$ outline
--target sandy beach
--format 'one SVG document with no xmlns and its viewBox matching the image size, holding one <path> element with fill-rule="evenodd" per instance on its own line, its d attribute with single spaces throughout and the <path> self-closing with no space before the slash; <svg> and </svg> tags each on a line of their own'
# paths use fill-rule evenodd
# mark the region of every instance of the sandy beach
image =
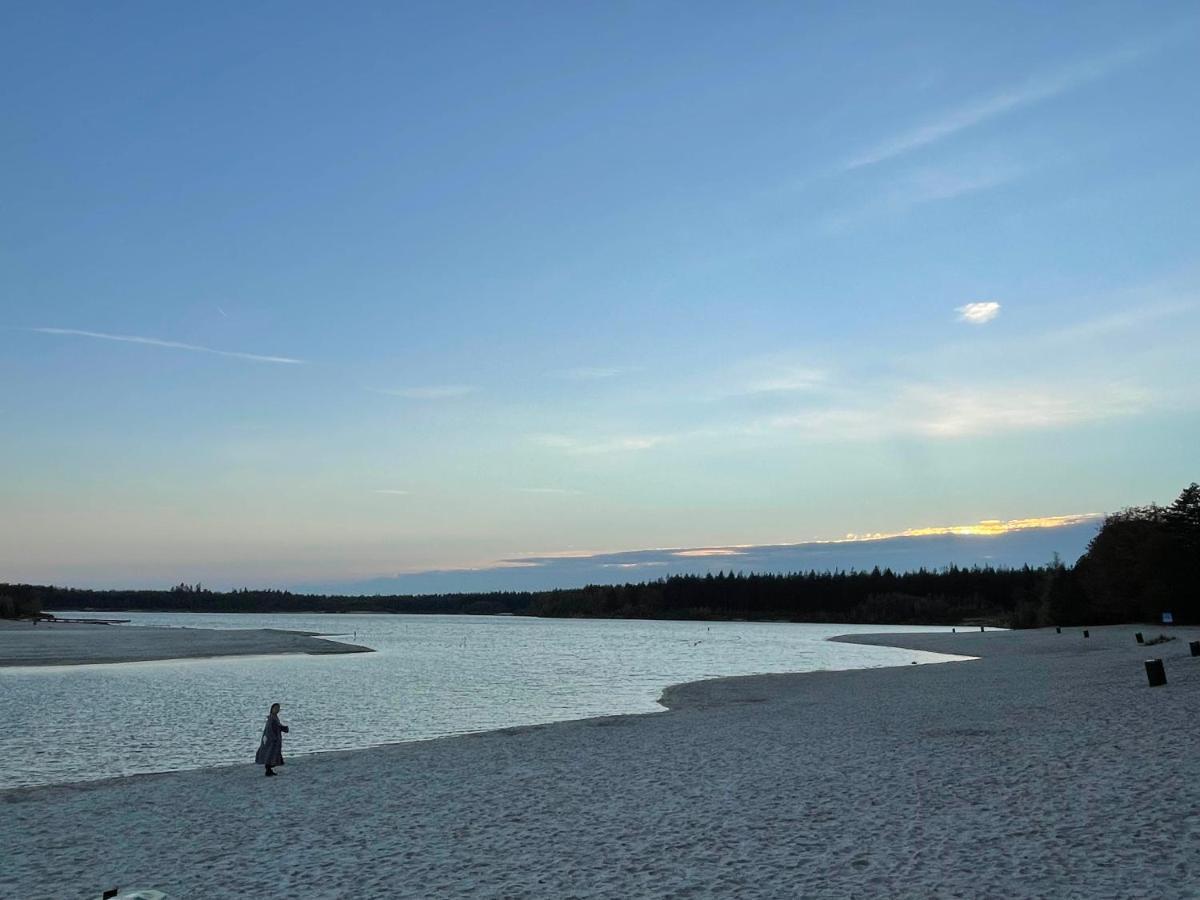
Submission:
<svg viewBox="0 0 1200 900">
<path fill-rule="evenodd" d="M 102 664 L 229 656 L 289 654 L 328 654 L 366 652 L 370 649 L 297 632 L 269 629 L 223 630 L 187 628 L 131 627 L 112 625 L 61 623 L 42 623 L 35 626 L 28 622 L 0 621 L 0 666 L 34 666 Z"/>
<path fill-rule="evenodd" d="M 665 714 L 587 720 L 290 760 L 275 780 L 250 765 L 0 792 L 0 895 L 83 899 L 111 885 L 156 887 L 176 897 L 834 897 L 1200 897 L 1200 753 L 1195 752 L 1200 696 L 1200 659 L 1190 658 L 1187 644 L 1200 630 L 1174 629 L 1179 640 L 1145 649 L 1130 626 L 1094 629 L 1086 641 L 1079 630 L 857 637 L 853 640 L 980 657 L 972 661 L 883 669 L 726 679 L 677 686 L 664 693 Z M 1169 684 L 1152 690 L 1146 683 L 1143 659 L 1164 658 Z"/>
</svg>

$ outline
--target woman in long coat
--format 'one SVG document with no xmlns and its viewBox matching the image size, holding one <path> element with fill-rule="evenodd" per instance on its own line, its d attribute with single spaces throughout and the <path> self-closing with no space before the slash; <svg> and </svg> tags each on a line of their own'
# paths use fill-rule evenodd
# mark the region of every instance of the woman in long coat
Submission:
<svg viewBox="0 0 1200 900">
<path fill-rule="evenodd" d="M 269 714 L 264 728 L 255 760 L 256 764 L 261 764 L 265 766 L 265 776 L 273 776 L 277 774 L 272 767 L 284 764 L 282 753 L 282 734 L 289 731 L 288 727 L 280 722 L 278 715 L 280 708 L 280 703 L 273 703 L 270 708 Z"/>
</svg>

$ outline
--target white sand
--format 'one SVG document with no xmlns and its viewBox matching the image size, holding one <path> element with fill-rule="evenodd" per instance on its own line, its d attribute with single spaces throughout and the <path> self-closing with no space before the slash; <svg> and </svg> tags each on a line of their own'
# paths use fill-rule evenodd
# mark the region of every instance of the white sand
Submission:
<svg viewBox="0 0 1200 900">
<path fill-rule="evenodd" d="M 0 896 L 74 898 L 117 884 L 159 887 L 178 897 L 710 897 L 943 897 L 1200 897 L 1200 659 L 1189 658 L 1187 642 L 1200 632 L 1177 628 L 1180 640 L 1146 650 L 1133 643 L 1134 627 L 1095 629 L 1085 642 L 1078 630 L 947 635 L 885 635 L 869 642 L 982 656 L 976 661 L 847 672 L 727 679 L 672 688 L 668 714 L 590 720 L 294 759 L 272 780 L 251 765 L 0 793 Z M 1148 689 L 1141 661 L 1152 654 L 1166 660 L 1169 686 Z"/>
<path fill-rule="evenodd" d="M 271 629 L 221 630 L 186 628 L 135 627 L 115 625 L 87 624 L 10 622 L 0 622 L 0 666 L 30 666 L 100 664 L 190 658 L 271 654 L 317 654 L 371 652 L 368 648 L 322 639 L 304 633 Z"/>
</svg>

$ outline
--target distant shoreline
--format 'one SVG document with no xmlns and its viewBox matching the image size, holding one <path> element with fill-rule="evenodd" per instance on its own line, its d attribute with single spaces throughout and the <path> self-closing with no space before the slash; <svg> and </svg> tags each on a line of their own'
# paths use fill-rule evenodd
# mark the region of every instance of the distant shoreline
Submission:
<svg viewBox="0 0 1200 900">
<path fill-rule="evenodd" d="M 271 629 L 237 629 L 170 628 L 149 626 L 132 627 L 77 623 L 13 621 L 0 621 L 0 668 L 93 665 L 244 656 L 297 654 L 322 655 L 373 652 L 371 648 L 330 640 L 306 633 Z"/>
<path fill-rule="evenodd" d="M 974 620 L 1000 626 L 1031 624 L 1030 611 L 1041 611 L 1032 598 L 1042 598 L 1047 584 L 1062 574 L 1058 566 L 965 569 L 951 566 L 941 570 L 894 571 L 877 567 L 869 571 L 814 571 L 785 574 L 726 572 L 704 575 L 673 575 L 621 585 L 603 584 L 544 590 L 405 595 L 325 595 L 266 589 L 215 591 L 201 585 L 180 584 L 168 590 L 96 590 L 24 584 L 0 584 L 0 596 L 19 611 L 86 610 L 105 613 L 146 612 L 241 613 L 346 613 L 526 615 L 542 618 L 653 619 L 684 621 L 741 621 L 842 622 L 850 624 L 958 624 Z"/>
</svg>

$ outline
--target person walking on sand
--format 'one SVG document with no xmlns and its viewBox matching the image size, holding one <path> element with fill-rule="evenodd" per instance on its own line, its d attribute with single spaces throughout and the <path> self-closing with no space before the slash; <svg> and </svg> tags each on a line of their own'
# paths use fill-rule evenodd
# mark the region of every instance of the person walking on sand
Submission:
<svg viewBox="0 0 1200 900">
<path fill-rule="evenodd" d="M 255 759 L 255 763 L 265 765 L 265 776 L 275 776 L 274 767 L 285 764 L 282 755 L 282 734 L 289 731 L 288 726 L 282 724 L 279 719 L 280 704 L 276 702 L 271 705 L 268 717 L 265 724 L 257 753 Z"/>
</svg>

